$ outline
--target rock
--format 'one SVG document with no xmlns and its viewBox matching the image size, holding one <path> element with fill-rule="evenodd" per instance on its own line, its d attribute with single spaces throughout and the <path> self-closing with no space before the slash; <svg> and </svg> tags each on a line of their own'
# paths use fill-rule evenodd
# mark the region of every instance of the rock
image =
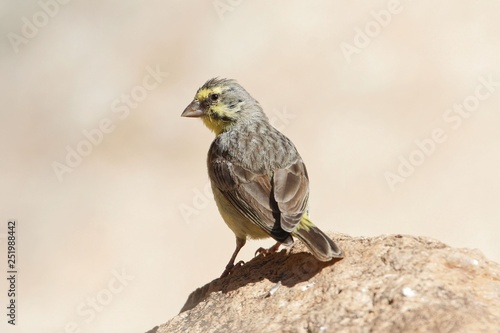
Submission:
<svg viewBox="0 0 500 333">
<path fill-rule="evenodd" d="M 438 241 L 422 237 L 393 235 L 370 238 L 355 238 L 344 235 L 332 234 L 345 251 L 345 258 L 339 261 L 326 263 L 317 261 L 298 241 L 289 255 L 283 251 L 264 257 L 260 255 L 237 269 L 228 277 L 214 280 L 193 292 L 178 315 L 166 323 L 150 331 L 155 333 L 178 332 L 228 333 L 239 332 L 288 332 L 293 333 L 338 332 L 500 332 L 500 265 L 487 260 L 478 250 L 452 248 Z"/>
</svg>

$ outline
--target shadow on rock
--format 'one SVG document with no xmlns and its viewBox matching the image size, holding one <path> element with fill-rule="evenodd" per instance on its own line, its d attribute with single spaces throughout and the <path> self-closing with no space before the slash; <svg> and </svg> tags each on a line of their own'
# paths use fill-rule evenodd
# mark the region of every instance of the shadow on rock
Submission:
<svg viewBox="0 0 500 333">
<path fill-rule="evenodd" d="M 258 282 L 266 279 L 274 283 L 281 282 L 282 286 L 292 287 L 297 284 L 308 280 L 317 274 L 324 268 L 333 264 L 339 260 L 334 260 L 327 262 L 322 262 L 318 260 L 310 254 L 304 252 L 287 254 L 283 251 L 266 256 L 258 256 L 241 266 L 235 268 L 232 274 L 227 277 L 216 279 L 191 293 L 180 312 L 183 312 L 191 309 L 204 300 L 212 293 L 220 291 L 226 293 L 240 288 L 246 285 Z"/>
</svg>

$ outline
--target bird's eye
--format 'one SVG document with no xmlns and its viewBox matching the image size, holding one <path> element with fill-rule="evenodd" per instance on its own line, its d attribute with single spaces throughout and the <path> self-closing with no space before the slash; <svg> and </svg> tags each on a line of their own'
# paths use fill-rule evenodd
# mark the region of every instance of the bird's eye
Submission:
<svg viewBox="0 0 500 333">
<path fill-rule="evenodd" d="M 210 98 L 212 101 L 217 101 L 219 97 L 219 94 L 212 94 L 211 93 Z"/>
</svg>

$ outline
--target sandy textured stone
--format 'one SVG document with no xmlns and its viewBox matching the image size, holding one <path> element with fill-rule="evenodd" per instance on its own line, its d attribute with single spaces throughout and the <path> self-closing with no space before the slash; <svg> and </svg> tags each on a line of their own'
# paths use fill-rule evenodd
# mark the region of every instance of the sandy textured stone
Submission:
<svg viewBox="0 0 500 333">
<path fill-rule="evenodd" d="M 190 295 L 180 314 L 161 326 L 153 328 L 150 333 L 183 332 L 231 332 L 277 332 L 304 333 L 327 332 L 500 332 L 500 265 L 487 259 L 477 250 L 451 248 L 441 242 L 428 238 L 397 235 L 382 236 L 373 238 L 354 238 L 344 235 L 332 234 L 346 252 L 346 257 L 341 261 L 326 263 L 319 262 L 299 244 L 287 255 L 284 251 L 265 257 L 259 256 L 240 267 L 229 277 L 215 280 L 196 290 Z"/>
</svg>

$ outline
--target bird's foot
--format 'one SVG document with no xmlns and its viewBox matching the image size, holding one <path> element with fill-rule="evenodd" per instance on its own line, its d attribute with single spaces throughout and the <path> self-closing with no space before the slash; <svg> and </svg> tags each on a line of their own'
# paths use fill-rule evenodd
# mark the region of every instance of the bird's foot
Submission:
<svg viewBox="0 0 500 333">
<path fill-rule="evenodd" d="M 271 247 L 267 249 L 261 247 L 255 251 L 255 256 L 262 255 L 265 257 L 267 255 L 277 252 L 281 244 L 282 243 L 278 242 L 276 244 Z"/>
<path fill-rule="evenodd" d="M 286 255 L 289 255 L 292 249 L 295 244 L 295 242 L 290 243 L 292 244 L 285 245 L 285 244 L 283 245 Z"/>
<path fill-rule="evenodd" d="M 220 277 L 221 278 L 226 277 L 232 274 L 235 268 L 243 266 L 245 262 L 242 260 L 238 262 L 238 263 L 226 266 L 225 270 L 224 271 Z"/>
</svg>

